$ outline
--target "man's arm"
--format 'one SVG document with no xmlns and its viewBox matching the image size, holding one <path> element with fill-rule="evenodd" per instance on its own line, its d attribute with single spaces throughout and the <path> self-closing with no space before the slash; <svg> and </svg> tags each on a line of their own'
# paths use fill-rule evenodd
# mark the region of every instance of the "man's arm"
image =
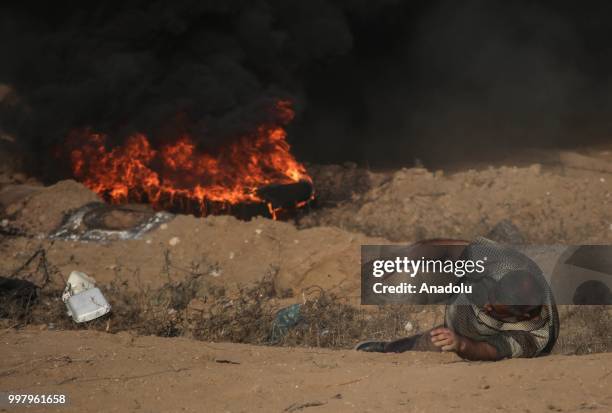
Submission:
<svg viewBox="0 0 612 413">
<path fill-rule="evenodd" d="M 468 338 L 459 336 L 459 345 L 456 352 L 459 356 L 468 360 L 496 361 L 501 359 L 496 348 L 487 342 L 481 341 L 475 341 Z"/>
<path fill-rule="evenodd" d="M 442 351 L 452 351 L 456 353 L 461 357 L 468 360 L 477 361 L 493 361 L 501 359 L 496 348 L 487 342 L 481 341 L 476 341 L 462 336 L 447 328 L 438 328 L 431 331 L 431 338 L 432 342 L 435 346 L 440 347 Z"/>
</svg>

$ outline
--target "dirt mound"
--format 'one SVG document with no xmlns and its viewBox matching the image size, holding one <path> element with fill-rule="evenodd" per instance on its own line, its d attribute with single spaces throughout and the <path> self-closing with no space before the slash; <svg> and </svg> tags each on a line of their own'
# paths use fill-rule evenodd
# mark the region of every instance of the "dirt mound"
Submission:
<svg viewBox="0 0 612 413">
<path fill-rule="evenodd" d="M 26 236 L 20 237 L 7 237 L 0 245 L 1 260 L 0 271 L 5 274 L 12 274 L 37 251 L 44 249 L 51 273 L 51 283 L 60 286 L 72 270 L 82 270 L 97 279 L 99 283 L 107 284 L 117 279 L 124 280 L 126 287 L 135 290 L 145 287 L 158 288 L 169 281 L 180 281 L 192 275 L 207 277 L 230 289 L 260 280 L 265 277 L 272 277 L 279 292 L 290 289 L 297 293 L 306 287 L 316 285 L 328 291 L 342 291 L 341 296 L 357 300 L 359 296 L 359 261 L 360 245 L 364 243 L 380 243 L 386 241 L 327 227 L 299 230 L 291 223 L 275 221 L 260 217 L 247 222 L 228 216 L 212 216 L 204 218 L 189 216 L 178 216 L 136 240 L 121 240 L 104 243 L 51 240 L 43 236 L 56 230 L 71 211 L 98 199 L 95 194 L 75 181 L 62 181 L 48 188 L 15 186 L 5 188 L 0 198 L 5 200 L 3 217 L 7 226 Z"/>
<path fill-rule="evenodd" d="M 29 235 L 45 235 L 60 226 L 67 212 L 91 202 L 99 201 L 98 197 L 83 185 L 72 180 L 67 180 L 48 187 L 29 186 L 25 187 L 20 185 L 6 186 L 0 193 L 0 204 L 3 208 L 3 215 L 10 221 L 10 225 Z"/>
<path fill-rule="evenodd" d="M 612 174 L 593 171 L 545 170 L 539 165 L 524 168 L 510 167 L 490 168 L 482 171 L 470 170 L 447 175 L 440 171 L 432 172 L 422 168 L 403 169 L 394 173 L 388 181 L 351 200 L 335 207 L 321 210 L 302 219 L 301 227 L 334 226 L 396 241 L 413 241 L 418 239 L 443 237 L 471 239 L 478 235 L 488 234 L 501 220 L 509 220 L 518 227 L 528 243 L 600 243 L 612 241 Z"/>
<path fill-rule="evenodd" d="M 158 288 L 170 280 L 179 281 L 191 276 L 208 277 L 230 290 L 271 276 L 278 291 L 292 290 L 297 295 L 303 288 L 316 285 L 328 291 L 341 292 L 340 296 L 359 301 L 360 245 L 381 243 L 385 240 L 347 232 L 337 228 L 313 228 L 299 231 L 293 224 L 261 218 L 246 222 L 227 216 L 200 218 L 189 216 L 177 216 L 172 220 L 156 228 L 139 239 L 104 243 L 55 240 L 33 237 L 7 237 L 0 245 L 0 273 L 12 274 L 37 251 L 44 249 L 50 268 L 54 269 L 51 281 L 59 286 L 72 270 L 84 271 L 103 284 L 118 279 L 125 280 L 126 288 L 137 290 L 145 287 Z M 23 212 L 9 225 L 20 225 L 25 219 L 27 231 L 33 227 L 25 217 L 38 210 L 32 207 L 43 201 L 44 195 L 37 195 L 27 202 L 27 212 Z M 79 195 L 74 199 L 64 201 L 64 205 L 76 206 L 91 199 Z M 38 221 L 33 221 L 38 230 L 43 229 Z M 60 221 L 62 214 L 57 212 L 55 222 Z"/>
</svg>

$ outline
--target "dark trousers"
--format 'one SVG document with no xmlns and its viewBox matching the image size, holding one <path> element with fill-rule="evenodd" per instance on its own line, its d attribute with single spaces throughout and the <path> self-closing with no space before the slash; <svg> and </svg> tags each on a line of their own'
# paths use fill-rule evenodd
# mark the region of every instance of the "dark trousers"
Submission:
<svg viewBox="0 0 612 413">
<path fill-rule="evenodd" d="M 399 353 L 407 351 L 422 351 L 439 352 L 441 351 L 440 347 L 436 347 L 431 341 L 431 337 L 430 332 L 434 329 L 431 329 L 423 333 L 385 343 L 384 348 L 384 353 Z M 434 328 L 439 328 L 440 326 Z"/>
</svg>

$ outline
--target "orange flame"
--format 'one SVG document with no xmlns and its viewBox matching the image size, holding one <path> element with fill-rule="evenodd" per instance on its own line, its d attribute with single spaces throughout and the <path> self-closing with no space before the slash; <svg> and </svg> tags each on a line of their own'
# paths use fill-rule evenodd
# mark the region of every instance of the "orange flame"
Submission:
<svg viewBox="0 0 612 413">
<path fill-rule="evenodd" d="M 79 146 L 71 150 L 70 155 L 74 176 L 103 198 L 114 204 L 130 202 L 148 202 L 158 209 L 163 209 L 180 204 L 185 206 L 184 210 L 201 215 L 222 211 L 229 206 L 242 203 L 261 203 L 265 202 L 257 193 L 258 189 L 273 184 L 290 184 L 302 181 L 313 183 L 304 166 L 293 157 L 282 125 L 263 124 L 259 126 L 252 136 L 245 136 L 221 149 L 215 156 L 199 151 L 190 136 L 182 136 L 173 143 L 154 149 L 145 135 L 135 134 L 128 137 L 124 144 L 107 150 L 105 135 L 85 130 L 73 131 L 68 141 L 72 143 L 79 142 Z M 283 125 L 292 120 L 294 115 L 290 101 L 278 101 L 276 107 Z M 268 204 L 269 213 L 275 218 L 278 209 Z"/>
</svg>

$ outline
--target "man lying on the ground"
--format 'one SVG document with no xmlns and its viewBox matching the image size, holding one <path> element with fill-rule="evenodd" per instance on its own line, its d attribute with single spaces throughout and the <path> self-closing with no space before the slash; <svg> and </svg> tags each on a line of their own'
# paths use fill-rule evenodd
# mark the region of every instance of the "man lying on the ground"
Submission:
<svg viewBox="0 0 612 413">
<path fill-rule="evenodd" d="M 478 238 L 473 242 L 449 240 L 437 240 L 425 241 L 418 244 L 430 247 L 447 257 L 451 256 L 474 260 L 485 259 L 485 272 L 471 275 L 479 291 L 481 299 L 478 303 L 464 294 L 458 294 L 449 300 L 445 312 L 445 324 L 421 334 L 389 342 L 377 341 L 366 341 L 357 345 L 356 350 L 376 352 L 433 351 L 451 351 L 468 360 L 499 360 L 504 358 L 533 357 L 549 353 L 556 342 L 559 330 L 559 318 L 551 291 L 540 269 L 531 259 L 517 251 L 484 238 Z M 419 249 L 416 256 L 420 256 L 424 249 Z M 461 250 L 457 255 L 457 245 Z M 445 247 L 454 251 L 444 251 Z"/>
</svg>

